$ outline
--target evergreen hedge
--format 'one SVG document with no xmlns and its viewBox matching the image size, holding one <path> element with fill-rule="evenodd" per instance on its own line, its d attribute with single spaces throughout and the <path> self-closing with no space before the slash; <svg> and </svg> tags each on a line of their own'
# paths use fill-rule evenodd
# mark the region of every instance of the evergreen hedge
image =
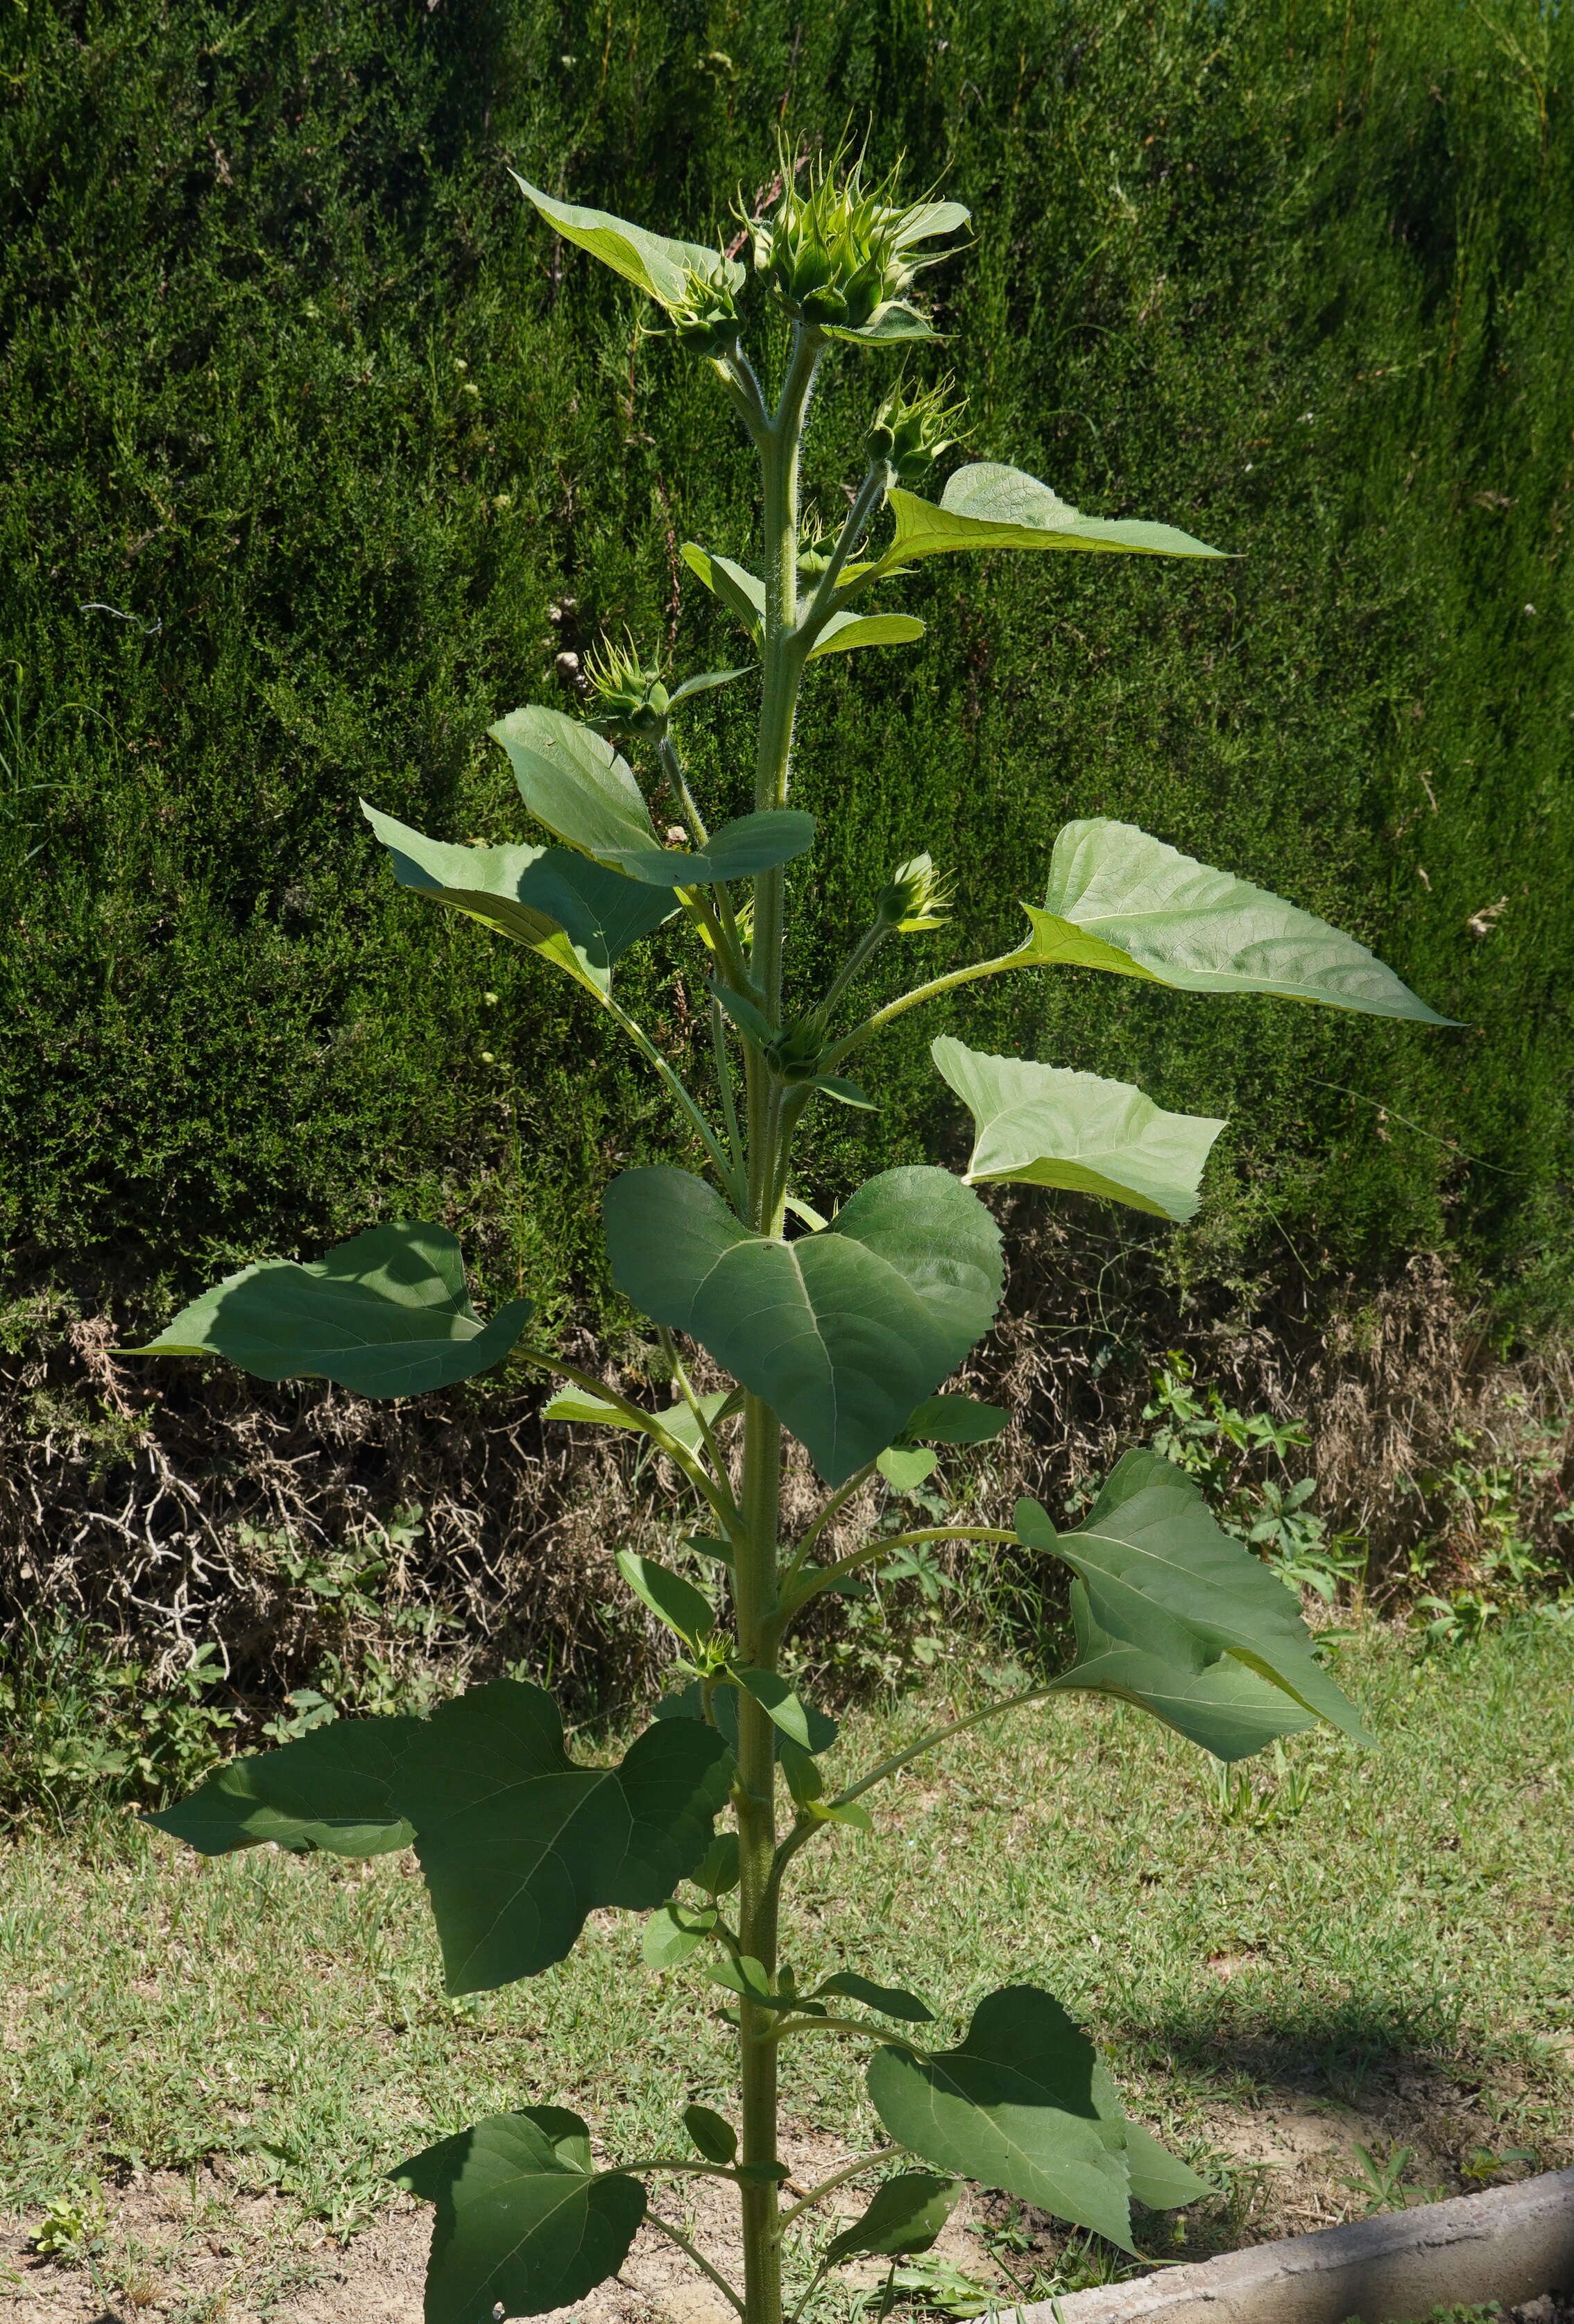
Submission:
<svg viewBox="0 0 1574 2324">
<path fill-rule="evenodd" d="M 1527 0 L 403 0 L 403 4 L 19 0 L 0 28 L 0 1251 L 13 1286 L 58 1283 L 149 1313 L 243 1257 L 317 1247 L 390 1212 L 444 1216 L 483 1254 L 483 1297 L 524 1282 L 557 1303 L 602 1290 L 594 1191 L 612 1166 L 664 1138 L 656 1091 L 564 982 L 398 893 L 355 807 L 358 793 L 440 835 L 515 835 L 521 817 L 487 723 L 520 701 L 559 701 L 552 658 L 625 624 L 685 670 L 736 656 L 723 619 L 677 560 L 687 538 L 748 557 L 742 445 L 729 484 L 686 449 L 730 425 L 704 366 L 646 337 L 636 296 L 529 219 L 504 170 L 675 232 L 704 232 L 770 178 L 777 126 L 815 139 L 872 120 L 871 159 L 944 180 L 982 223 L 978 247 L 932 278 L 942 309 L 970 312 L 955 359 L 978 458 L 1009 453 L 1090 512 L 1164 518 L 1238 553 L 1223 569 L 1047 558 L 919 570 L 894 598 L 931 622 L 930 641 L 815 676 L 801 734 L 799 801 L 861 825 L 836 861 L 882 867 L 925 845 L 957 872 L 960 927 L 927 943 L 937 964 L 1012 935 L 1003 896 L 1039 894 L 1053 833 L 1069 815 L 1112 813 L 1328 914 L 1468 1028 L 1438 1035 L 1248 1001 L 1224 1006 L 1063 973 L 962 993 L 951 1022 L 969 1041 L 1120 1074 L 1164 1102 L 1233 1120 L 1176 1262 L 1201 1278 L 1255 1264 L 1380 1272 L 1424 1246 L 1492 1280 L 1518 1317 L 1566 1313 L 1574 807 L 1566 780 L 1574 699 L 1565 581 L 1571 475 L 1570 12 Z M 931 1019 L 881 1062 L 882 1114 L 848 1119 L 819 1201 L 893 1158 L 958 1152 L 956 1110 L 926 1064 Z M 850 360 L 824 396 L 814 461 L 828 498 L 853 465 L 872 382 Z M 714 696 L 688 723 L 704 796 L 741 807 L 742 712 Z M 813 871 L 822 912 L 824 966 L 870 899 Z"/>
</svg>

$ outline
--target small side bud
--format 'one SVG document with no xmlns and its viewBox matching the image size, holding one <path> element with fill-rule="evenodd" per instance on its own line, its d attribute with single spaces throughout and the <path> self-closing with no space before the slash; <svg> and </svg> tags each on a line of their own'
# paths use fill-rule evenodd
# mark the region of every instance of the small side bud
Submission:
<svg viewBox="0 0 1574 2324">
<path fill-rule="evenodd" d="M 966 398 L 945 401 L 953 383 L 949 376 L 935 387 L 910 394 L 901 382 L 881 401 L 866 443 L 870 460 L 886 459 L 899 484 L 912 488 L 924 483 L 934 463 L 957 446 Z"/>
<path fill-rule="evenodd" d="M 720 274 L 709 276 L 689 272 L 685 303 L 669 310 L 669 327 L 672 336 L 693 353 L 717 360 L 735 349 L 742 328 L 733 287 Z"/>
<path fill-rule="evenodd" d="M 642 668 L 630 635 L 625 648 L 605 639 L 585 657 L 583 680 L 599 706 L 590 723 L 599 731 L 607 733 L 625 732 L 658 740 L 666 725 L 669 706 L 668 693 L 657 670 Z"/>
<path fill-rule="evenodd" d="M 879 925 L 896 933 L 917 933 L 941 926 L 948 917 L 954 893 L 949 882 L 937 873 L 927 852 L 900 864 L 877 900 L 876 918 Z"/>
<path fill-rule="evenodd" d="M 818 1073 L 826 1045 L 828 1028 L 823 1013 L 816 1011 L 783 1028 L 767 1052 L 767 1062 L 784 1081 L 790 1083 L 813 1080 Z"/>
</svg>

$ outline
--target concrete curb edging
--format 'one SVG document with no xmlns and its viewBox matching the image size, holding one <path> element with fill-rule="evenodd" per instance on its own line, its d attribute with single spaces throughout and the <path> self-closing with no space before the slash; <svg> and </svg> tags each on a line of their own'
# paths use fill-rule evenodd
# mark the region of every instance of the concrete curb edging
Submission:
<svg viewBox="0 0 1574 2324">
<path fill-rule="evenodd" d="M 1441 2304 L 1500 2302 L 1506 2309 L 1550 2291 L 1574 2290 L 1574 2168 L 1476 2194 L 1348 2224 L 1158 2272 L 1150 2276 L 999 2312 L 990 2324 L 1340 2324 L 1358 2316 L 1366 2324 L 1410 2324 Z"/>
</svg>

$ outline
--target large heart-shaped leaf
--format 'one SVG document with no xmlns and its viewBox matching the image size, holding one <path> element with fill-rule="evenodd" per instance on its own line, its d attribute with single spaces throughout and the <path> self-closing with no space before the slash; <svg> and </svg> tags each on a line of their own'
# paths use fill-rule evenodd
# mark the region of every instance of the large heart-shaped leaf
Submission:
<svg viewBox="0 0 1574 2324">
<path fill-rule="evenodd" d="M 700 850 L 631 848 L 605 851 L 607 859 L 631 881 L 667 889 L 733 881 L 769 870 L 805 853 L 813 844 L 815 827 L 815 816 L 796 809 L 758 811 L 732 820 L 714 832 Z"/>
<path fill-rule="evenodd" d="M 1119 1697 L 1155 1716 L 1220 1760 L 1230 1762 L 1250 1756 L 1277 1738 L 1315 1726 L 1317 1718 L 1285 1691 L 1229 1655 L 1222 1655 L 1199 1668 L 1179 1667 L 1109 1635 L 1094 1621 L 1083 1583 L 1072 1581 L 1071 1600 L 1078 1643 L 1078 1661 L 1052 1683 L 1058 1691 L 1100 1692 Z"/>
<path fill-rule="evenodd" d="M 1020 470 L 990 462 L 962 466 L 948 479 L 938 506 L 898 487 L 888 494 L 897 528 L 885 563 L 955 551 L 1017 549 L 1116 552 L 1211 558 L 1226 554 L 1176 529 L 1149 521 L 1104 520 L 1082 516 L 1043 484 Z"/>
<path fill-rule="evenodd" d="M 690 274 L 737 289 L 745 280 L 743 267 L 716 249 L 661 235 L 599 210 L 570 205 L 548 195 L 510 170 L 523 195 L 558 232 L 668 309 L 684 306 L 688 300 Z"/>
<path fill-rule="evenodd" d="M 856 2255 L 897 2255 L 928 2250 L 943 2230 L 963 2190 L 959 2179 L 913 2172 L 890 2179 L 879 2188 L 860 2219 L 832 2239 L 821 2263 L 827 2269 Z"/>
<path fill-rule="evenodd" d="M 625 1295 L 655 1321 L 689 1333 L 804 1441 L 826 1482 L 839 1484 L 897 1438 L 919 1401 L 954 1369 L 991 1323 L 1002 1285 L 999 1231 L 979 1198 L 945 1171 L 917 1167 L 884 1173 L 860 1188 L 825 1230 L 789 1241 L 755 1235 L 701 1180 L 672 1167 L 632 1169 L 613 1181 L 605 1196 L 606 1232 L 615 1281 Z"/>
<path fill-rule="evenodd" d="M 632 945 L 657 927 L 677 908 L 673 896 L 636 881 L 569 849 L 509 846 L 480 848 L 433 840 L 361 801 L 362 808 L 376 835 L 388 847 L 399 883 L 525 945 L 584 983 L 601 1000 L 610 989 L 611 969 Z"/>
<path fill-rule="evenodd" d="M 492 2324 L 499 2310 L 504 2318 L 532 2316 L 575 2303 L 621 2267 L 646 2212 L 642 2183 L 625 2173 L 594 2172 L 586 2125 L 562 2107 L 534 2107 L 490 2117 L 427 2149 L 389 2174 L 396 2185 L 437 2207 L 426 2286 L 425 2324 Z"/>
<path fill-rule="evenodd" d="M 126 1354 L 217 1354 L 262 1379 L 326 1378 L 373 1399 L 416 1394 L 463 1380 L 501 1361 L 520 1339 L 534 1309 L 529 1298 L 508 1303 L 483 1326 L 467 1298 L 460 1246 L 446 1228 L 399 1222 L 365 1231 L 314 1263 L 266 1259 L 244 1268 L 189 1305 L 154 1341 Z"/>
<path fill-rule="evenodd" d="M 1202 1166 L 1223 1121 L 1165 1111 L 1131 1085 L 1087 1074 L 973 1051 L 949 1036 L 932 1042 L 934 1064 L 973 1113 L 977 1136 L 967 1175 L 970 1183 L 1026 1182 L 1101 1196 L 1155 1215 L 1184 1222 L 1195 1213 Z"/>
<path fill-rule="evenodd" d="M 807 658 L 812 660 L 863 648 L 907 643 L 916 641 L 925 633 L 925 622 L 910 615 L 886 613 L 863 614 L 844 612 L 831 614 Z"/>
<path fill-rule="evenodd" d="M 1034 1987 L 1017 1987 L 992 1993 L 980 2004 L 963 2042 L 951 2051 L 926 2056 L 890 2046 L 878 2051 L 868 2067 L 868 2090 L 880 2120 L 896 2141 L 936 2166 L 1001 2190 L 1132 2251 L 1128 2194 L 1158 2207 L 1192 2200 L 1206 2190 L 1195 2175 L 1126 2120 L 1112 2084 L 1087 2035 L 1050 1995 Z"/>
<path fill-rule="evenodd" d="M 443 1702 L 430 1716 L 333 1723 L 275 1751 L 241 1760 L 209 1778 L 191 1797 L 152 1820 L 210 1856 L 267 1841 L 351 1856 L 375 1855 L 415 1840 L 436 1919 L 449 1993 L 482 1991 L 540 1971 L 569 1952 L 589 1912 L 602 1907 L 653 1910 L 705 1858 L 732 1778 L 732 1751 L 716 1729 L 695 1719 L 664 1719 L 638 1738 L 616 1767 L 580 1766 L 567 1757 L 556 1702 L 536 1686 L 504 1679 Z"/>
<path fill-rule="evenodd" d="M 658 851 L 659 844 L 642 795 L 626 762 L 594 729 L 552 710 L 529 706 L 512 712 L 487 730 L 507 753 L 524 806 L 557 837 L 591 857 L 613 862 L 618 850 Z"/>
<path fill-rule="evenodd" d="M 1033 934 L 1014 958 L 1026 966 L 1064 963 L 1153 981 L 1183 991 L 1277 993 L 1365 1013 L 1436 1024 L 1451 1023 L 1427 1006 L 1361 944 L 1266 890 L 1197 862 L 1134 826 L 1105 817 L 1065 825 L 1055 844 L 1045 907 L 1026 906 Z"/>
<path fill-rule="evenodd" d="M 1071 1566 L 1085 1585 L 1092 1622 L 1109 1637 L 1155 1657 L 1173 1672 L 1203 1672 L 1222 1655 L 1229 1655 L 1360 1742 L 1371 1741 L 1354 1709 L 1315 1658 L 1310 1636 L 1282 1582 L 1237 1540 L 1219 1528 L 1194 1481 L 1174 1464 L 1144 1449 L 1123 1456 L 1080 1527 L 1059 1535 L 1039 1503 L 1026 1499 L 1016 1505 L 1014 1529 L 1026 1546 L 1054 1554 Z"/>
</svg>

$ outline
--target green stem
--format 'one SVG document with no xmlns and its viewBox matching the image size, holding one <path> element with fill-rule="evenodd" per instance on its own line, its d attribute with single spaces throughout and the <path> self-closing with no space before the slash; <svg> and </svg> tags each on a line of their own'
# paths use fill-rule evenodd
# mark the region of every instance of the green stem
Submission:
<svg viewBox="0 0 1574 2324">
<path fill-rule="evenodd" d="M 743 1518 L 723 1477 L 713 1479 L 683 1444 L 666 1430 L 657 1416 L 584 1370 L 549 1351 L 522 1345 L 515 1352 L 526 1361 L 563 1377 L 621 1414 L 631 1425 L 650 1437 L 660 1451 L 675 1462 L 713 1508 L 730 1541 L 736 1542 L 742 1530 Z"/>
<path fill-rule="evenodd" d="M 658 1325 L 658 1341 L 671 1366 L 674 1379 L 695 1423 L 713 1471 L 718 1479 L 725 1479 L 727 1471 L 724 1457 L 683 1363 L 671 1331 L 664 1325 Z"/>
<path fill-rule="evenodd" d="M 869 2023 L 829 2016 L 803 2016 L 780 2018 L 764 2038 L 774 2044 L 796 2034 L 830 2034 L 856 2035 L 877 2040 L 887 2038 L 883 2028 Z"/>
<path fill-rule="evenodd" d="M 871 461 L 805 613 L 803 626 L 805 651 L 811 650 L 832 611 L 842 570 L 881 506 L 891 480 L 891 470 L 884 460 Z"/>
<path fill-rule="evenodd" d="M 743 1146 L 735 1102 L 732 1065 L 726 1045 L 726 1031 L 723 1015 L 719 1002 L 713 996 L 709 1008 L 711 1035 L 723 1119 L 732 1157 L 735 1176 L 741 1176 L 742 1169 Z"/>
<path fill-rule="evenodd" d="M 867 1544 L 830 1565 L 815 1571 L 806 1585 L 784 1600 L 779 1618 L 784 1628 L 816 1596 L 837 1581 L 868 1564 L 879 1562 L 896 1550 L 943 1540 L 962 1540 L 1009 1545 L 1017 1539 L 1010 1529 L 944 1526 L 881 1538 Z M 828 1508 L 815 1523 L 823 1522 Z M 792 1572 L 798 1569 L 796 1559 Z"/>
<path fill-rule="evenodd" d="M 742 1194 L 735 1176 L 704 1114 L 668 1060 L 609 992 L 603 998 L 603 1006 L 659 1074 L 701 1138 L 723 1185 L 737 1207 Z"/>
<path fill-rule="evenodd" d="M 789 1594 L 791 1585 L 797 1577 L 813 1545 L 829 1523 L 875 1472 L 875 1463 L 871 1462 L 859 1471 L 829 1497 L 796 1545 L 783 1577 L 782 1585 L 784 1598 Z"/>
<path fill-rule="evenodd" d="M 823 1070 L 833 1071 L 847 1055 L 904 1012 L 948 991 L 982 978 L 1033 964 L 1022 958 L 1022 947 L 1016 952 L 947 973 L 913 990 L 888 1003 L 831 1047 L 824 1057 Z"/>
<path fill-rule="evenodd" d="M 1058 1690 L 1054 1683 L 1021 1691 L 930 1732 L 911 1746 L 880 1762 L 866 1775 L 842 1791 L 827 1805 L 839 1808 L 855 1801 L 864 1793 L 898 1771 L 915 1758 L 950 1738 L 1008 1711 L 1045 1699 Z"/>
<path fill-rule="evenodd" d="M 667 733 L 663 733 L 658 744 L 658 756 L 674 790 L 696 847 L 703 848 L 708 842 L 709 833 L 692 795 L 675 746 Z"/>
<path fill-rule="evenodd" d="M 647 2209 L 645 2223 L 660 2232 L 688 2257 L 723 2293 L 741 2318 L 748 2318 L 749 2312 L 744 2301 L 728 2281 L 695 2246 L 689 2239 L 652 2210 Z"/>
<path fill-rule="evenodd" d="M 803 2213 L 815 2207 L 829 2194 L 843 2184 L 884 2163 L 893 2159 L 895 2149 L 887 2147 L 864 2153 L 830 2175 L 813 2188 L 796 2203 L 783 2214 L 780 2224 L 784 2232 Z"/>
</svg>

